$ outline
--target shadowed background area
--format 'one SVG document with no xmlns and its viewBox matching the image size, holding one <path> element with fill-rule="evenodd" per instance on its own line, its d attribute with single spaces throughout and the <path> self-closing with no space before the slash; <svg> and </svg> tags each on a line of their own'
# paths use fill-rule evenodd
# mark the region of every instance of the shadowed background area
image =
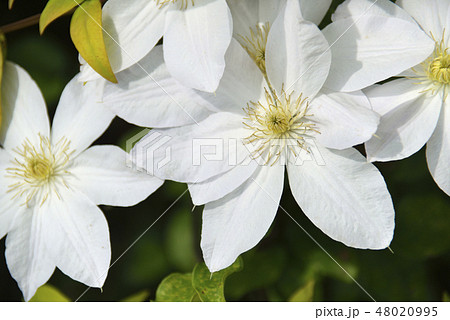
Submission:
<svg viewBox="0 0 450 320">
<path fill-rule="evenodd" d="M 394 254 L 388 251 L 366 251 L 349 248 L 328 238 L 303 215 L 286 185 L 281 204 L 297 222 L 367 290 L 377 301 L 442 301 L 445 292 L 450 292 L 450 238 L 448 232 L 450 225 L 450 198 L 435 185 L 427 168 L 424 149 L 410 158 L 402 161 L 377 165 L 385 177 L 396 207 L 396 227 L 394 239 L 391 245 Z M 195 264 L 202 261 L 200 246 L 201 214 L 202 208 L 198 207 L 192 212 L 192 204 L 185 185 L 168 182 L 143 203 L 131 208 L 101 207 L 110 225 L 113 263 L 177 198 L 181 197 L 141 239 L 111 268 L 103 290 L 90 289 L 80 301 L 118 301 L 143 290 L 147 300 L 155 299 L 156 288 L 165 277 L 174 272 L 186 273 L 191 272 Z M 288 301 L 298 289 L 309 285 L 314 288 L 313 301 L 371 301 L 368 297 L 332 259 L 280 209 L 275 221 L 267 235 L 257 247 L 243 255 L 244 269 L 228 277 L 225 286 L 225 296 L 228 301 Z M 7 59 L 19 64 L 29 72 L 44 93 L 50 116 L 52 117 L 64 86 L 78 71 L 78 55 L 69 38 L 70 16 L 65 16 L 50 25 L 44 35 L 40 37 L 37 25 L 7 34 Z M 40 13 L 46 4 L 44 0 L 16 0 L 12 12 L 7 9 L 7 0 L 0 0 L 0 26 Z M 20 301 L 23 296 L 8 271 L 4 255 L 5 238 L 0 243 L 0 301 Z M 115 144 L 124 148 L 126 140 L 142 130 L 117 118 L 96 144 Z M 85 286 L 70 279 L 57 270 L 48 282 L 75 301 L 86 290 Z M 341 1 L 335 0 L 322 26 L 330 22 L 331 13 Z"/>
</svg>

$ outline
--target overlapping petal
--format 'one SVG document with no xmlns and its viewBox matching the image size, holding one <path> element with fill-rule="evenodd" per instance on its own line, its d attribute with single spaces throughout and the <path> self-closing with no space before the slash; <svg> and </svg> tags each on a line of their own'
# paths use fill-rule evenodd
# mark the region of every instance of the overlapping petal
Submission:
<svg viewBox="0 0 450 320">
<path fill-rule="evenodd" d="M 49 198 L 42 207 L 38 207 L 35 215 L 47 216 L 48 222 L 46 226 L 47 238 L 51 244 L 48 248 L 58 268 L 64 273 L 75 280 L 79 281 L 91 287 L 102 287 L 106 278 L 108 271 L 111 257 L 111 253 L 108 224 L 101 210 L 82 193 L 74 189 L 67 189 L 61 188 L 60 193 L 60 199 L 56 197 Z"/>
<path fill-rule="evenodd" d="M 229 170 L 234 166 L 243 162 L 250 154 L 242 142 L 249 134 L 242 124 L 242 118 L 236 114 L 222 112 L 213 114 L 198 124 L 178 128 L 151 130 L 149 134 L 136 144 L 131 153 L 134 163 L 140 168 L 161 179 L 192 183 L 201 182 Z"/>
<path fill-rule="evenodd" d="M 4 71 L 1 91 L 2 95 L 2 122 L 0 130 L 0 142 L 4 148 L 10 150 L 19 146 L 28 138 L 32 145 L 38 145 L 39 141 L 39 136 L 48 137 L 50 132 L 49 120 L 45 103 L 43 96 L 37 85 L 26 71 L 19 66 L 7 60 L 4 65 Z"/>
<path fill-rule="evenodd" d="M 400 79 L 393 82 L 378 86 L 366 92 L 374 108 L 374 110 L 381 114 L 380 124 L 374 137 L 366 143 L 367 156 L 370 161 L 388 161 L 402 159 L 410 156 L 422 148 L 432 135 L 436 127 L 438 121 L 443 99 L 441 94 L 433 95 L 426 93 L 421 93 L 420 87 L 413 84 L 414 80 Z"/>
<path fill-rule="evenodd" d="M 231 265 L 240 254 L 252 248 L 264 237 L 275 217 L 281 196 L 284 182 L 284 166 L 277 165 L 262 167 L 243 185 L 222 199 L 206 205 L 203 214 L 203 221 L 201 245 L 205 262 L 211 272 L 218 271 Z"/>
<path fill-rule="evenodd" d="M 281 11 L 270 30 L 267 42 L 266 59 L 266 66 L 269 79 L 277 91 L 280 91 L 283 85 L 287 93 L 294 91 L 298 94 L 303 93 L 304 97 L 311 99 L 317 94 L 322 87 L 328 75 L 331 60 L 331 56 L 328 43 L 316 25 L 303 19 L 301 13 L 298 1 L 294 0 L 288 0 L 285 7 Z"/>
<path fill-rule="evenodd" d="M 8 268 L 12 276 L 17 282 L 23 294 L 26 301 L 32 298 L 38 288 L 47 282 L 53 273 L 56 265 L 54 257 L 49 250 L 54 243 L 49 242 L 47 236 L 52 232 L 57 231 L 53 228 L 49 229 L 48 227 L 52 222 L 48 214 L 41 214 L 39 206 L 34 208 L 17 212 L 14 220 L 12 229 L 7 233 L 5 255 Z"/>
<path fill-rule="evenodd" d="M 251 162 L 236 166 L 226 172 L 202 182 L 191 184 L 189 184 L 189 189 L 194 205 L 203 205 L 203 204 L 218 200 L 229 194 L 239 187 L 251 177 L 257 169 L 257 161 L 251 161 Z"/>
<path fill-rule="evenodd" d="M 365 14 L 335 21 L 324 29 L 323 33 L 329 42 L 332 55 L 331 69 L 325 86 L 333 90 L 349 92 L 362 89 L 375 83 L 396 75 L 424 61 L 434 50 L 434 41 L 416 24 L 403 19 L 380 15 Z"/>
<path fill-rule="evenodd" d="M 449 36 L 448 32 L 450 25 L 450 2 L 445 0 L 431 0 L 427 1 L 413 0 L 398 0 L 397 4 L 407 11 L 421 26 L 427 34 L 432 33 L 438 40 L 442 37 L 444 30 L 447 30 L 446 35 L 446 39 L 447 41 Z"/>
<path fill-rule="evenodd" d="M 163 184 L 163 181 L 146 173 L 140 172 L 132 168 L 131 163 L 127 163 L 127 155 L 125 151 L 115 146 L 95 146 L 90 148 L 78 156 L 74 161 L 70 170 L 71 174 L 70 185 L 84 193 L 92 202 L 98 205 L 129 206 L 135 205 L 145 199 Z"/>
<path fill-rule="evenodd" d="M 366 249 L 382 249 L 388 247 L 393 237 L 394 223 L 394 210 L 392 201 L 381 173 L 357 151 L 353 149 L 339 150 L 330 150 L 319 146 L 318 148 L 325 164 L 321 164 L 316 161 L 304 161 L 302 165 L 296 165 L 290 162 L 287 167 L 289 182 L 293 196 L 308 218 L 320 229 L 334 240 L 342 242 L 351 247 Z"/>
<path fill-rule="evenodd" d="M 438 185 L 446 194 L 450 196 L 450 122 L 450 104 L 446 102 L 440 116 L 440 118 L 435 131 L 427 144 L 426 156 L 429 169 L 434 179 Z"/>
<path fill-rule="evenodd" d="M 224 56 L 232 37 L 232 19 L 226 0 L 202 0 L 195 2 L 195 5 L 185 10 L 174 8 L 169 9 L 166 15 L 166 21 L 164 35 L 164 56 L 169 72 L 180 82 L 189 87 L 208 92 L 213 92 L 217 89 L 225 67 Z"/>
<path fill-rule="evenodd" d="M 163 46 L 157 46 L 138 64 L 117 74 L 118 84 L 106 83 L 103 100 L 104 104 L 120 117 L 127 121 L 140 126 L 159 128 L 185 125 L 201 121 L 209 115 L 210 104 L 199 96 L 197 92 L 184 86 L 171 76 L 163 60 Z"/>
<path fill-rule="evenodd" d="M 379 116 L 371 110 L 371 106 L 368 99 L 362 92 L 346 93 L 334 93 L 324 90 L 312 102 L 309 109 L 312 116 L 313 121 L 317 123 L 317 129 L 320 133 L 316 135 L 317 141 L 322 145 L 329 148 L 338 149 L 345 149 L 368 141 L 376 131 L 379 121 Z"/>
<path fill-rule="evenodd" d="M 110 124 L 115 115 L 99 101 L 97 90 L 101 89 L 104 80 L 100 80 L 83 84 L 78 81 L 77 75 L 66 86 L 62 94 L 54 117 L 51 136 L 53 144 L 57 143 L 62 139 L 66 139 L 70 141 L 71 150 L 75 150 L 74 156 L 82 152 L 94 142 L 99 137 L 103 134 Z"/>
</svg>

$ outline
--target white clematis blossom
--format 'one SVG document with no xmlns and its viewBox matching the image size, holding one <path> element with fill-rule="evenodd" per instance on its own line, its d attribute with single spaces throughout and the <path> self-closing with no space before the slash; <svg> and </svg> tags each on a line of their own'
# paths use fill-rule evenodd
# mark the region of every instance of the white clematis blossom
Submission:
<svg viewBox="0 0 450 320">
<path fill-rule="evenodd" d="M 25 300 L 29 300 L 40 286 L 47 282 L 57 267 L 68 276 L 91 287 L 102 287 L 107 275 L 111 256 L 108 224 L 97 204 L 131 206 L 143 200 L 162 184 L 162 180 L 132 170 L 126 166 L 126 153 L 118 147 L 106 145 L 88 148 L 107 128 L 114 116 L 110 111 L 95 101 L 95 83 L 83 85 L 75 78 L 65 88 L 55 115 L 51 132 L 44 99 L 36 84 L 21 67 L 6 61 L 2 89 L 3 122 L 0 133 L 0 183 L 0 239 L 7 235 L 5 252 L 8 269 L 23 293 Z"/>
<path fill-rule="evenodd" d="M 448 99 L 450 80 L 450 54 L 449 50 L 450 24 L 450 0 L 432 0 L 428 1 L 412 0 L 396 1 L 404 10 L 397 6 L 395 14 L 398 18 L 409 21 L 414 18 L 421 27 L 423 35 L 434 43 L 434 51 L 417 66 L 399 75 L 400 78 L 381 85 L 372 87 L 366 91 L 375 111 L 381 115 L 381 122 L 376 134 L 366 145 L 367 154 L 370 161 L 386 161 L 402 159 L 414 154 L 427 144 L 426 155 L 429 169 L 435 181 L 446 194 L 450 195 L 450 103 Z"/>
<path fill-rule="evenodd" d="M 230 11 L 225 0 L 109 0 L 103 8 L 103 25 L 105 32 L 105 44 L 114 73 L 119 72 L 137 63 L 164 37 L 164 58 L 168 69 L 172 76 L 186 86 L 192 88 L 209 92 L 215 91 L 222 76 L 225 65 L 224 56 L 232 36 L 232 20 Z M 84 62 L 81 71 L 80 81 L 88 81 L 101 77 Z"/>
<path fill-rule="evenodd" d="M 378 124 L 378 115 L 371 110 L 368 100 L 361 92 L 347 93 L 334 93 L 323 87 L 330 71 L 331 56 L 328 43 L 316 25 L 303 19 L 298 0 L 289 0 L 282 6 L 267 35 L 264 64 L 255 59 L 250 46 L 244 48 L 233 39 L 226 55 L 227 68 L 215 95 L 197 93 L 215 112 L 196 124 L 174 128 L 153 130 L 133 150 L 136 164 L 153 172 L 159 177 L 188 183 L 194 205 L 204 205 L 201 245 L 205 261 L 211 272 L 226 268 L 242 253 L 254 247 L 267 232 L 276 214 L 283 189 L 285 169 L 294 198 L 312 222 L 333 239 L 356 248 L 382 249 L 388 246 L 392 239 L 394 226 L 394 208 L 383 178 L 377 169 L 352 147 L 370 139 Z M 148 151 L 156 136 L 167 136 L 171 138 L 165 145 Z M 165 161 L 169 150 L 170 161 Z M 180 103 L 192 97 L 187 95 Z"/>
</svg>

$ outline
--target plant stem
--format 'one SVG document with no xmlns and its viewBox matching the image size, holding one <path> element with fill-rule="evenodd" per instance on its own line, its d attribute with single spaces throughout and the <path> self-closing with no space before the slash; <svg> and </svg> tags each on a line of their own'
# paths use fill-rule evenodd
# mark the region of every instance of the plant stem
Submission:
<svg viewBox="0 0 450 320">
<path fill-rule="evenodd" d="M 3 26 L 0 27 L 0 32 L 4 33 L 4 34 L 22 29 L 39 23 L 40 15 L 41 14 L 38 14 L 31 16 L 22 20 L 14 22 L 10 24 Z"/>
</svg>

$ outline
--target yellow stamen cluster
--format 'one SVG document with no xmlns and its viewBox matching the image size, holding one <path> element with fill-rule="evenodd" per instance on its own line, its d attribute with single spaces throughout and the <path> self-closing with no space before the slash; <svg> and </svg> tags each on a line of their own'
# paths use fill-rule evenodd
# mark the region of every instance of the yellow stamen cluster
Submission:
<svg viewBox="0 0 450 320">
<path fill-rule="evenodd" d="M 450 56 L 449 49 L 446 45 L 444 40 L 445 38 L 445 32 L 444 30 L 441 40 L 437 40 L 432 33 L 431 36 L 435 42 L 435 49 L 432 55 L 420 65 L 419 69 L 413 68 L 413 71 L 418 75 L 411 78 L 421 80 L 417 83 L 419 84 L 428 86 L 428 88 L 422 92 L 431 92 L 433 95 L 443 90 L 444 98 L 445 99 L 447 95 L 448 87 L 450 84 Z"/>
<path fill-rule="evenodd" d="M 39 135 L 39 142 L 38 146 L 34 146 L 28 139 L 18 148 L 13 151 L 18 155 L 12 162 L 13 167 L 6 169 L 7 173 L 6 177 L 12 178 L 16 182 L 10 185 L 8 191 L 14 193 L 13 199 L 18 198 L 25 197 L 24 204 L 28 205 L 36 197 L 38 197 L 42 205 L 47 199 L 51 192 L 55 192 L 59 198 L 57 187 L 60 182 L 67 187 L 64 180 L 64 176 L 69 173 L 66 169 L 73 151 L 70 151 L 70 143 L 67 139 L 63 138 L 54 146 L 52 146 L 50 140 L 46 137 Z"/>
<path fill-rule="evenodd" d="M 240 36 L 239 39 L 242 46 L 247 52 L 250 56 L 255 62 L 263 73 L 266 74 L 266 67 L 265 63 L 266 49 L 267 39 L 270 28 L 268 23 L 263 24 L 256 25 L 256 31 L 252 28 L 250 28 L 250 36 L 245 36 L 247 37 Z"/>
<path fill-rule="evenodd" d="M 257 148 L 252 153 L 253 158 L 261 157 L 266 159 L 266 164 L 275 164 L 287 148 L 297 156 L 295 149 L 298 148 L 308 151 L 308 147 L 305 140 L 313 131 L 319 133 L 314 124 L 310 122 L 307 118 L 313 115 L 308 114 L 309 102 L 301 95 L 295 100 L 292 99 L 292 93 L 288 95 L 283 89 L 279 97 L 273 93 L 265 90 L 265 102 L 250 102 L 245 110 L 247 116 L 244 122 L 245 127 L 246 127 L 254 132 L 244 140 L 245 144 L 251 144 Z"/>
<path fill-rule="evenodd" d="M 189 6 L 189 3 L 191 3 L 193 7 L 194 5 L 194 0 L 156 0 L 161 9 L 164 6 L 171 3 L 173 4 L 177 3 L 180 5 L 180 9 L 184 10 L 185 9 Z"/>
<path fill-rule="evenodd" d="M 436 43 L 436 48 L 433 55 L 427 62 L 428 65 L 427 72 L 428 77 L 431 81 L 446 85 L 450 83 L 450 56 L 448 52 L 448 48 L 444 47 L 443 39 L 440 43 Z"/>
</svg>

